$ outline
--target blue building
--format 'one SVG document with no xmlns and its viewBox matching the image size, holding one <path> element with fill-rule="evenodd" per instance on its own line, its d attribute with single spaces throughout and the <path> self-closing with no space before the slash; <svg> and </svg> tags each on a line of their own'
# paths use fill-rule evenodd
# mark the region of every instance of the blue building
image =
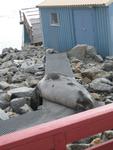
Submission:
<svg viewBox="0 0 113 150">
<path fill-rule="evenodd" d="M 47 48 L 53 48 L 61 52 L 66 51 L 78 44 L 86 44 L 95 46 L 97 49 L 99 54 L 103 55 L 101 56 L 113 55 L 113 0 L 45 0 L 45 1 L 38 5 L 37 7 L 39 7 L 41 16 L 42 25 L 44 42 L 44 46 Z"/>
</svg>

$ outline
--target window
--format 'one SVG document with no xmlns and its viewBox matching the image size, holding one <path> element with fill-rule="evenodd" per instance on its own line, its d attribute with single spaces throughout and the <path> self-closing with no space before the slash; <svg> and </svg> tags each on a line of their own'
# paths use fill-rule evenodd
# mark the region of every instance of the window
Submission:
<svg viewBox="0 0 113 150">
<path fill-rule="evenodd" d="M 51 13 L 51 25 L 54 26 L 58 26 L 59 24 L 59 17 L 57 13 Z"/>
</svg>

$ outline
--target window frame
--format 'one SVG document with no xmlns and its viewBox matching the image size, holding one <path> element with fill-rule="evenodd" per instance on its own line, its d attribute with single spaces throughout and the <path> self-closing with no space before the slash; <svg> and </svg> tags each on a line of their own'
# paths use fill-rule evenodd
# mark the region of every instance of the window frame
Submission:
<svg viewBox="0 0 113 150">
<path fill-rule="evenodd" d="M 50 15 L 50 25 L 53 26 L 60 26 L 60 22 L 59 13 L 55 12 L 52 12 Z M 59 23 L 52 23 L 53 21 L 52 20 L 52 16 L 54 13 L 57 17 L 57 22 Z"/>
</svg>

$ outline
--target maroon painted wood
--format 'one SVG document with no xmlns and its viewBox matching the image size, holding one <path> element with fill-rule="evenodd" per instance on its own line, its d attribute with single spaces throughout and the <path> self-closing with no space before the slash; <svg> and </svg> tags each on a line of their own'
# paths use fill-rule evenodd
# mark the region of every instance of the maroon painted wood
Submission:
<svg viewBox="0 0 113 150">
<path fill-rule="evenodd" d="M 77 114 L 60 119 L 47 123 L 43 124 L 30 128 L 19 131 L 6 135 L 0 137 L 0 150 L 37 150 L 35 149 L 42 150 L 64 150 L 66 149 L 65 145 L 72 142 L 92 135 L 113 128 L 113 104 L 109 104 L 109 105 L 104 106 L 90 110 Z"/>
</svg>

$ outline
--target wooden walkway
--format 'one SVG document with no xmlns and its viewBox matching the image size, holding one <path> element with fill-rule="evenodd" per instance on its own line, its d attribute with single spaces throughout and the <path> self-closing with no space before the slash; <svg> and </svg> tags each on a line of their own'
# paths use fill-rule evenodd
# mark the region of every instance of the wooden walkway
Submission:
<svg viewBox="0 0 113 150">
<path fill-rule="evenodd" d="M 34 44 L 42 42 L 42 33 L 41 24 L 39 10 L 38 8 L 26 8 L 21 10 L 20 11 L 20 24 L 24 24 L 28 33 L 31 43 L 32 44 Z"/>
</svg>

